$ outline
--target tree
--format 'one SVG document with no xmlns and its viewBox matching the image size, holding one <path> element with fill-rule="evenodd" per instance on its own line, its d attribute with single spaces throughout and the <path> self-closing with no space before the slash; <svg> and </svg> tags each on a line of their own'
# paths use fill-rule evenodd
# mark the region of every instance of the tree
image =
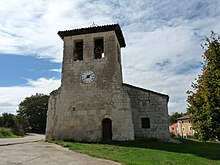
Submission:
<svg viewBox="0 0 220 165">
<path fill-rule="evenodd" d="M 2 126 L 4 127 L 11 128 L 15 127 L 16 123 L 16 116 L 14 114 L 8 113 L 3 113 L 1 119 L 2 117 L 2 121 L 0 122 L 2 122 Z"/>
<path fill-rule="evenodd" d="M 18 116 L 22 119 L 25 130 L 28 131 L 38 133 L 45 133 L 46 125 L 47 112 L 48 108 L 48 103 L 49 97 L 48 95 L 40 94 L 37 93 L 36 95 L 32 95 L 31 97 L 24 98 L 26 99 L 19 104 L 19 109 L 17 110 Z"/>
<path fill-rule="evenodd" d="M 4 117 L 0 116 L 0 127 L 3 127 L 3 118 Z"/>
<path fill-rule="evenodd" d="M 210 38 L 206 38 L 206 41 L 204 45 L 202 45 L 204 50 L 205 50 L 203 56 L 204 61 L 202 64 L 202 72 L 197 78 L 195 83 L 192 84 L 193 91 L 188 91 L 188 96 L 187 101 L 189 104 L 187 111 L 191 116 L 191 120 L 193 124 L 194 130 L 196 130 L 199 138 L 204 141 L 211 140 L 216 140 L 216 139 L 220 140 L 220 36 L 217 37 L 212 31 Z"/>
<path fill-rule="evenodd" d="M 23 128 L 23 120 L 21 119 L 17 116 L 13 114 L 9 113 L 3 113 L 1 117 L 0 115 L 0 127 L 10 128 L 13 133 L 13 134 L 21 136 L 23 136 L 25 132 Z"/>
</svg>

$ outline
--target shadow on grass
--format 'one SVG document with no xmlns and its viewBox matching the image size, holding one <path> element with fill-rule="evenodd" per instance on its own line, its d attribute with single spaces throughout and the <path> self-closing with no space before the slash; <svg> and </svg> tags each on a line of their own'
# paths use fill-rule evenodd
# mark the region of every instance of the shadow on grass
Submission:
<svg viewBox="0 0 220 165">
<path fill-rule="evenodd" d="M 151 140 L 133 141 L 129 141 L 121 142 L 115 141 L 108 143 L 104 143 L 110 145 L 129 147 L 142 148 L 160 150 L 171 152 L 181 153 L 192 154 L 197 156 L 202 157 L 213 160 L 220 160 L 220 143 L 205 142 L 201 142 L 193 140 L 185 139 L 177 139 L 179 140 L 183 143 L 179 144 L 178 144 L 163 142 L 155 140 Z"/>
</svg>

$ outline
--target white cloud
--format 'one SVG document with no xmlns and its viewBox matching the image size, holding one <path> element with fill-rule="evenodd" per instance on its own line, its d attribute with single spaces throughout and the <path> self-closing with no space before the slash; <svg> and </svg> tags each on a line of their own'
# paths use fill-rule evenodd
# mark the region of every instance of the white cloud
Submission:
<svg viewBox="0 0 220 165">
<path fill-rule="evenodd" d="M 22 101 L 27 97 L 31 97 L 29 96 L 34 95 L 37 93 L 49 94 L 51 92 L 56 89 L 60 86 L 60 80 L 55 79 L 51 78 L 52 79 L 39 78 L 41 79 L 33 80 L 28 80 L 28 84 L 26 86 L 22 86 L 4 87 L 0 87 L 0 94 L 1 92 L 0 99 L 0 114 L 4 112 L 14 113 L 15 114 L 19 104 Z"/>
<path fill-rule="evenodd" d="M 53 69 L 49 70 L 52 72 L 56 72 L 61 73 L 63 71 L 60 69 Z"/>
<path fill-rule="evenodd" d="M 178 111 L 181 112 L 186 112 L 186 91 L 190 89 L 190 84 L 198 74 L 200 69 L 199 61 L 202 60 L 201 56 L 202 52 L 199 43 L 192 30 L 190 26 L 165 27 L 165 26 L 150 32 L 138 32 L 128 35 L 128 41 L 127 47 L 123 51 L 123 64 L 124 80 L 129 83 L 160 92 L 170 95 L 169 111 L 170 113 Z"/>
</svg>

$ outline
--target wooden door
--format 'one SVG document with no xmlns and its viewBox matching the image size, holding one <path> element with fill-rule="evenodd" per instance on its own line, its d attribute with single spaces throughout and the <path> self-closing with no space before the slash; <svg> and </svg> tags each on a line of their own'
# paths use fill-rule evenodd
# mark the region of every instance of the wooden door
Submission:
<svg viewBox="0 0 220 165">
<path fill-rule="evenodd" d="M 105 119 L 103 119 L 102 124 L 102 137 L 104 142 L 110 142 L 112 139 L 112 123 L 111 119 L 107 118 Z"/>
</svg>

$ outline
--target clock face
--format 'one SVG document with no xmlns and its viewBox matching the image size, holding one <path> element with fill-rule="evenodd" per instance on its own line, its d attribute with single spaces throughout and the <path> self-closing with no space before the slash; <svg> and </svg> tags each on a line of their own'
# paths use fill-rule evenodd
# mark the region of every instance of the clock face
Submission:
<svg viewBox="0 0 220 165">
<path fill-rule="evenodd" d="M 82 73 L 81 77 L 83 82 L 87 84 L 93 82 L 95 79 L 95 73 L 91 70 L 86 70 Z"/>
</svg>

